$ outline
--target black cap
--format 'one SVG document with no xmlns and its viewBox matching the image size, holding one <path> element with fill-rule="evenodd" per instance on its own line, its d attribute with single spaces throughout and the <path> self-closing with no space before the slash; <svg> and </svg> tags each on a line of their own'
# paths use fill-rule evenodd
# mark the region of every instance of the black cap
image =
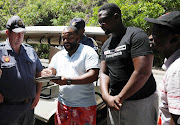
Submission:
<svg viewBox="0 0 180 125">
<path fill-rule="evenodd" d="M 22 20 L 19 16 L 15 15 L 16 16 L 13 16 L 7 21 L 6 28 L 13 31 L 13 32 L 17 33 L 22 32 L 26 32 L 25 26 Z"/>
<path fill-rule="evenodd" d="M 70 26 L 73 26 L 77 28 L 78 30 L 82 28 L 84 29 L 85 25 L 85 21 L 81 18 L 73 18 L 70 23 Z"/>
<path fill-rule="evenodd" d="M 152 18 L 144 18 L 145 20 L 151 23 L 156 24 L 167 26 L 171 28 L 176 32 L 180 33 L 180 11 L 171 11 L 173 12 L 169 12 L 157 18 L 158 19 Z"/>
</svg>

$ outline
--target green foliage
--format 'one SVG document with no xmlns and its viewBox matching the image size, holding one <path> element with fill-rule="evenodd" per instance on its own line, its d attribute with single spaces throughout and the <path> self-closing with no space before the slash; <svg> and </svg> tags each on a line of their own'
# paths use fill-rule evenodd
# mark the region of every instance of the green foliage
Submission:
<svg viewBox="0 0 180 125">
<path fill-rule="evenodd" d="M 27 0 L 1 0 L 0 3 L 0 30 L 4 29 L 7 21 L 12 15 L 16 15 L 26 4 L 25 5 L 26 1 Z"/>
<path fill-rule="evenodd" d="M 97 20 L 98 20 L 97 14 L 98 16 L 98 11 L 99 7 L 95 7 L 94 9 L 93 7 L 93 12 L 94 12 L 92 16 L 89 20 L 89 23 L 86 25 L 90 26 L 88 25 L 97 26 L 99 25 Z"/>
<path fill-rule="evenodd" d="M 91 17 L 93 12 L 93 8 L 102 5 L 107 0 L 76 0 L 65 0 L 67 1 L 61 0 L 4 0 L 0 2 L 0 19 L 1 17 L 0 24 L 0 30 L 5 28 L 5 24 L 9 18 L 10 17 L 16 14 L 20 16 L 23 20 L 27 27 L 28 26 L 38 26 L 42 25 L 47 26 L 66 25 L 69 25 L 71 19 L 75 17 L 80 17 L 84 19 L 89 26 L 89 18 Z"/>
<path fill-rule="evenodd" d="M 0 30 L 5 29 L 6 23 L 9 18 L 13 15 L 19 15 L 23 20 L 26 26 L 42 26 L 40 25 L 46 26 L 69 25 L 71 19 L 75 17 L 82 17 L 85 21 L 87 26 L 98 26 L 98 20 L 97 16 L 99 7 L 106 3 L 115 3 L 121 8 L 122 14 L 123 23 L 127 26 L 133 26 L 141 28 L 147 32 L 150 35 L 151 24 L 147 23 L 143 18 L 146 17 L 156 18 L 163 14 L 170 11 L 179 10 L 180 6 L 180 0 L 65 0 L 10 0 L 0 0 Z M 47 54 L 49 53 L 49 49 L 47 47 L 41 47 L 47 45 L 37 45 L 40 48 L 36 49 L 39 56 L 43 58 L 47 58 Z M 155 61 L 159 67 L 160 64 L 159 61 L 162 61 L 162 56 L 158 55 L 155 55 Z M 45 49 L 48 49 L 46 52 Z M 36 45 L 33 45 L 35 47 Z"/>
<path fill-rule="evenodd" d="M 35 50 L 39 58 L 48 59 L 49 59 L 49 51 L 50 45 L 46 44 L 30 44 Z"/>
<path fill-rule="evenodd" d="M 126 26 L 134 26 L 139 27 L 143 29 L 149 33 L 150 24 L 148 24 L 144 21 L 144 17 L 157 17 L 166 12 L 174 10 L 178 10 L 180 7 L 180 1 L 178 0 L 122 0 L 69 0 L 65 0 L 67 1 L 61 0 L 1 0 L 0 3 L 0 30 L 4 29 L 7 21 L 9 17 L 16 14 L 20 16 L 24 21 L 26 25 L 26 26 L 39 25 L 53 26 L 60 25 L 69 25 L 70 20 L 75 17 L 79 17 L 83 18 L 88 26 L 98 26 L 97 15 L 97 11 L 99 7 L 105 3 L 109 2 L 110 3 L 115 3 L 121 8 L 123 15 L 123 22 L 124 22 Z"/>
<path fill-rule="evenodd" d="M 133 26 L 141 28 L 147 32 L 149 35 L 150 33 L 150 28 L 151 24 L 148 24 L 144 19 L 144 17 L 147 17 L 156 18 L 165 13 L 165 11 L 163 7 L 157 3 L 153 3 L 146 1 L 148 2 L 141 0 L 143 1 L 133 0 L 109 0 L 108 3 L 113 3 L 117 4 L 120 8 L 122 12 L 122 19 L 125 26 Z M 94 12 L 92 17 L 90 19 L 90 23 L 95 26 L 99 25 L 94 21 L 97 20 L 97 12 L 99 8 L 100 7 L 96 7 L 95 9 L 94 7 Z"/>
<path fill-rule="evenodd" d="M 144 19 L 144 17 L 154 17 L 156 18 L 163 14 L 165 12 L 163 8 L 158 4 L 156 4 L 148 2 L 145 3 L 141 2 L 143 3 L 131 4 L 126 3 L 125 5 L 121 5 L 120 7 L 122 11 L 122 17 L 123 21 L 126 26 L 133 26 L 138 27 L 144 29 L 147 33 L 149 30 L 150 26 Z"/>
<path fill-rule="evenodd" d="M 151 2 L 157 3 L 163 7 L 166 12 L 173 11 L 179 11 L 180 5 L 180 1 L 178 0 L 151 0 Z"/>
</svg>

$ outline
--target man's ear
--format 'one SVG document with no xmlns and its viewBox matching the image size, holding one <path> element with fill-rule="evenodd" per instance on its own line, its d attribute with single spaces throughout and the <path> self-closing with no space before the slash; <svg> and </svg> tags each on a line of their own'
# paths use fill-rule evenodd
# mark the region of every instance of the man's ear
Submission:
<svg viewBox="0 0 180 125">
<path fill-rule="evenodd" d="M 82 28 L 78 30 L 78 32 L 80 35 L 84 33 L 85 31 L 86 30 Z"/>
<path fill-rule="evenodd" d="M 120 17 L 120 15 L 118 13 L 114 13 L 114 15 L 115 19 L 121 18 Z"/>
<path fill-rule="evenodd" d="M 83 34 L 85 31 L 85 29 L 83 29 Z"/>
<path fill-rule="evenodd" d="M 80 42 L 80 36 L 78 34 L 77 39 L 77 41 Z"/>
</svg>

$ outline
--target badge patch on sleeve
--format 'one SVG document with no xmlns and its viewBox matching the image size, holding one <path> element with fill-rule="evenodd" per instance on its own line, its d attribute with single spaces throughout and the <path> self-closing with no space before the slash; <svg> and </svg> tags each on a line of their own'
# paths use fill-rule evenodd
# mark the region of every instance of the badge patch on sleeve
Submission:
<svg viewBox="0 0 180 125">
<path fill-rule="evenodd" d="M 5 62 L 9 62 L 10 60 L 9 56 L 3 56 L 3 58 Z"/>
</svg>

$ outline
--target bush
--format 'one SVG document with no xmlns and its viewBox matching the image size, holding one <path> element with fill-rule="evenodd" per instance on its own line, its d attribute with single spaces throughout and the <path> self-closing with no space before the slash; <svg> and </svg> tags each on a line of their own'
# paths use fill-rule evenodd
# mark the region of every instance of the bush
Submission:
<svg viewBox="0 0 180 125">
<path fill-rule="evenodd" d="M 34 47 L 32 48 L 36 49 L 35 50 L 37 54 L 40 59 L 49 59 L 49 51 L 50 45 L 48 44 L 28 44 Z"/>
</svg>

